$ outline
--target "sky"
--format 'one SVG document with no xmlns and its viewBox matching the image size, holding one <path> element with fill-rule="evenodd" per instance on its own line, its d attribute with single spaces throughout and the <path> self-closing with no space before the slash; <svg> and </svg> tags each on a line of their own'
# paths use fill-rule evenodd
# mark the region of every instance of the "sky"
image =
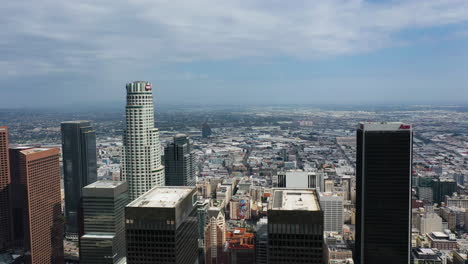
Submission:
<svg viewBox="0 0 468 264">
<path fill-rule="evenodd" d="M 429 103 L 433 104 L 468 103 L 468 0 L 289 0 L 130 0 L 22 0 L 18 1 L 3 1 L 0 10 L 0 108 L 12 108 L 114 104 L 119 104 L 125 101 L 125 83 L 137 80 L 152 81 L 156 104 L 282 104 L 297 103 L 304 104 Z"/>
</svg>

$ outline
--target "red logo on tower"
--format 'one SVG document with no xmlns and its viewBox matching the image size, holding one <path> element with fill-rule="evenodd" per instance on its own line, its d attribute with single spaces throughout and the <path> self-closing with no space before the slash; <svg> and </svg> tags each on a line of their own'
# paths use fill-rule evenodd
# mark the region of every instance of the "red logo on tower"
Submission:
<svg viewBox="0 0 468 264">
<path fill-rule="evenodd" d="M 151 90 L 151 84 L 147 83 L 149 84 L 146 84 L 145 89 L 146 90 L 148 91 Z"/>
<path fill-rule="evenodd" d="M 410 125 L 406 125 L 402 124 L 403 125 L 400 125 L 399 129 L 409 129 L 412 127 Z"/>
</svg>

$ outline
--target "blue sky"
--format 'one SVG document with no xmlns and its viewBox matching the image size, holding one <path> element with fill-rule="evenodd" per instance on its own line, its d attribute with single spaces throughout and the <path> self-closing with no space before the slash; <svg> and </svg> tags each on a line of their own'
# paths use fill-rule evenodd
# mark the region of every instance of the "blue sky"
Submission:
<svg viewBox="0 0 468 264">
<path fill-rule="evenodd" d="M 125 97 L 125 83 L 134 80 L 149 80 L 153 83 L 157 103 L 211 104 L 274 103 L 337 103 L 468 103 L 468 0 L 420 0 L 390 1 L 338 0 L 321 1 L 239 0 L 226 1 L 204 0 L 131 0 L 92 0 L 70 1 L 48 0 L 5 1 L 0 11 L 0 94 L 0 107 L 37 107 L 122 102 Z"/>
</svg>

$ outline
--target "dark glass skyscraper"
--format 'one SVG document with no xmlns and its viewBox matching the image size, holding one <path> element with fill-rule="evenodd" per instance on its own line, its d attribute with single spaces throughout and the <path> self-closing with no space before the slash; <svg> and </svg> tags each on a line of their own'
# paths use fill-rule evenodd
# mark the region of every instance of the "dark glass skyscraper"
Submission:
<svg viewBox="0 0 468 264">
<path fill-rule="evenodd" d="M 62 139 L 63 167 L 64 175 L 65 202 L 66 234 L 67 238 L 77 240 L 82 234 L 82 225 L 81 206 L 82 188 L 96 181 L 97 177 L 96 146 L 96 139 L 95 132 L 89 121 L 69 121 L 61 123 Z"/>
<path fill-rule="evenodd" d="M 108 264 L 120 263 L 125 256 L 125 207 L 129 201 L 128 190 L 128 186 L 126 182 L 114 181 L 98 181 L 83 188 L 83 195 L 82 202 L 84 221 L 84 234 L 80 239 L 80 263 L 87 264 L 104 263 Z"/>
<path fill-rule="evenodd" d="M 209 137 L 212 133 L 211 128 L 208 124 L 208 123 L 205 122 L 202 126 L 202 137 L 205 138 Z"/>
<path fill-rule="evenodd" d="M 268 210 L 267 233 L 268 241 L 268 263 L 272 264 L 293 263 L 298 263 L 323 264 L 323 235 L 324 223 L 323 212 L 320 206 L 316 191 L 312 189 L 290 189 L 276 188 L 272 190 L 272 201 L 269 205 Z"/>
<path fill-rule="evenodd" d="M 411 125 L 399 123 L 364 123 L 359 125 L 357 132 L 357 148 L 356 171 L 357 175 L 356 214 L 356 234 L 355 263 L 360 264 L 371 264 L 378 263 L 382 264 L 409 263 L 410 259 L 411 239 L 411 182 L 412 160 L 412 130 Z"/>
<path fill-rule="evenodd" d="M 188 138 L 186 134 L 179 134 L 174 137 L 174 142 L 166 146 L 164 150 L 165 166 L 165 186 L 195 186 L 196 182 L 195 175 L 195 155 L 191 149 L 191 145 Z"/>
<path fill-rule="evenodd" d="M 169 187 L 155 187 L 132 202 L 125 209 L 126 226 L 127 264 L 145 264 L 162 263 L 185 264 L 192 264 L 197 261 L 198 243 L 197 214 L 196 209 L 197 199 L 195 187 Z"/>
</svg>

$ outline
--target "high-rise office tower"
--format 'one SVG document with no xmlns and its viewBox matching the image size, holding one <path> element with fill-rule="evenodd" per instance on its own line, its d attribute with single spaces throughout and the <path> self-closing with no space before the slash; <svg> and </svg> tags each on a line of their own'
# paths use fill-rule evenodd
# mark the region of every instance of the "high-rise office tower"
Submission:
<svg viewBox="0 0 468 264">
<path fill-rule="evenodd" d="M 76 240 L 83 234 L 81 206 L 82 190 L 83 187 L 97 181 L 97 174 L 96 137 L 95 132 L 89 121 L 68 121 L 61 123 L 62 141 L 63 166 L 64 176 L 65 206 L 66 230 L 66 238 Z"/>
<path fill-rule="evenodd" d="M 324 214 L 324 232 L 335 232 L 342 233 L 343 227 L 343 197 L 329 192 L 324 192 L 319 194 L 320 205 Z"/>
<path fill-rule="evenodd" d="M 4 126 L 0 126 L 0 250 L 6 248 L 10 241 L 11 236 L 10 231 L 10 220 L 9 192 L 9 188 L 11 181 L 10 175 L 9 160 L 9 152 L 8 148 L 9 144 L 8 137 L 8 128 Z"/>
<path fill-rule="evenodd" d="M 356 200 L 356 233 L 355 260 L 357 264 L 390 263 L 409 263 L 410 259 L 411 239 L 411 182 L 412 160 L 412 126 L 407 124 L 393 122 L 391 123 L 361 123 L 357 129 L 356 185 L 357 189 Z"/>
<path fill-rule="evenodd" d="M 122 180 L 128 183 L 130 201 L 134 200 L 155 186 L 164 186 L 165 182 L 164 171 L 164 167 L 161 163 L 161 157 L 162 153 L 159 138 L 159 131 L 154 125 L 154 118 L 153 99 L 151 83 L 144 81 L 136 81 L 126 85 L 127 96 L 126 113 L 126 126 L 123 139 L 122 174 Z"/>
<path fill-rule="evenodd" d="M 195 173 L 196 170 L 195 165 L 195 153 L 192 151 L 190 142 L 187 135 L 183 134 L 177 134 L 174 138 L 174 142 L 167 145 L 164 150 L 165 168 L 165 186 L 195 186 L 196 182 Z"/>
<path fill-rule="evenodd" d="M 83 188 L 83 194 L 82 203 L 84 222 L 84 234 L 80 240 L 80 263 L 87 264 L 107 263 L 112 264 L 121 262 L 125 256 L 125 207 L 129 200 L 127 183 L 118 181 L 97 181 Z"/>
<path fill-rule="evenodd" d="M 126 226 L 126 238 L 127 264 L 165 263 L 186 264 L 192 264 L 197 261 L 198 247 L 197 209 L 196 211 L 197 197 L 195 187 L 155 187 L 126 206 L 125 210 Z"/>
<path fill-rule="evenodd" d="M 22 155 L 21 151 L 28 149 L 30 147 L 17 147 L 11 148 L 10 146 L 9 153 L 10 173 L 11 181 L 9 189 L 9 202 L 11 213 L 11 240 L 13 248 L 25 248 L 25 235 L 27 223 L 26 218 L 28 209 L 28 201 L 24 198 L 28 196 L 27 195 L 27 190 L 20 177 L 20 167 L 17 165 L 20 164 L 20 160 Z"/>
<path fill-rule="evenodd" d="M 452 197 L 453 193 L 457 192 L 457 187 L 458 187 L 457 183 L 454 179 L 450 178 L 439 178 L 437 179 L 433 179 L 432 182 L 433 202 L 439 204 L 440 206 L 442 202 L 446 202 L 444 197 L 447 195 Z"/>
<path fill-rule="evenodd" d="M 323 213 L 320 207 L 316 191 L 311 189 L 290 189 L 274 188 L 272 191 L 272 203 L 269 204 L 268 213 L 268 263 L 308 263 L 319 264 L 323 263 Z"/>
<path fill-rule="evenodd" d="M 61 206 L 60 173 L 59 155 L 59 150 L 54 148 L 31 148 L 27 149 L 18 149 L 9 151 L 15 153 L 11 163 L 13 173 L 12 177 L 19 177 L 11 181 L 18 181 L 23 191 L 14 195 L 23 195 L 17 199 L 23 202 L 22 209 L 19 205 L 16 212 L 19 216 L 14 223 L 14 229 L 21 228 L 23 236 L 21 242 L 27 253 L 27 263 L 42 264 L 59 263 L 63 263 L 63 224 Z"/>
<path fill-rule="evenodd" d="M 226 224 L 225 219 L 224 208 L 220 203 L 220 206 L 212 206 L 208 208 L 207 214 L 207 218 L 205 228 L 205 264 L 214 264 L 221 263 L 223 258 L 223 248 L 226 241 Z"/>
<path fill-rule="evenodd" d="M 204 138 L 208 138 L 212 133 L 211 128 L 206 121 L 202 126 L 202 137 Z"/>
</svg>

